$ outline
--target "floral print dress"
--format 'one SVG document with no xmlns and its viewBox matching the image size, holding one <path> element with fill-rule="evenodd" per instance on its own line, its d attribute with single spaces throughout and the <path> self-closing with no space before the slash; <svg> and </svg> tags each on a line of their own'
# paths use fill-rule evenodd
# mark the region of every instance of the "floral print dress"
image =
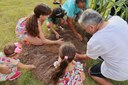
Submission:
<svg viewBox="0 0 128 85">
<path fill-rule="evenodd" d="M 66 73 L 65 74 L 62 79 L 61 77 L 59 80 L 59 81 L 58 85 L 83 85 L 82 79 L 80 75 L 81 72 L 83 72 L 83 65 L 79 62 L 77 62 L 76 65 L 73 70 Z"/>
<path fill-rule="evenodd" d="M 21 18 L 18 22 L 16 28 L 16 36 L 22 41 L 26 40 L 25 39 L 28 35 L 26 31 L 26 24 L 27 18 Z"/>
<path fill-rule="evenodd" d="M 4 74 L 0 73 L 0 82 L 3 81 L 9 80 L 13 75 L 16 75 L 14 74 L 18 71 L 17 64 L 20 62 L 19 59 L 14 59 L 6 57 L 3 52 L 0 52 L 0 64 L 8 65 L 8 66 L 12 67 L 12 72 L 9 74 Z"/>
</svg>

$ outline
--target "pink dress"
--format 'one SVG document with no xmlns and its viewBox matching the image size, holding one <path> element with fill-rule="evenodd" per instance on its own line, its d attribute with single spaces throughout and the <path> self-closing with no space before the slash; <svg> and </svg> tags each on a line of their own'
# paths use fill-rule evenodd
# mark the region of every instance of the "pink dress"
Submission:
<svg viewBox="0 0 128 85">
<path fill-rule="evenodd" d="M 26 29 L 26 24 L 27 18 L 21 18 L 18 22 L 16 27 L 16 31 L 14 32 L 16 32 L 16 36 L 22 41 L 26 40 L 25 39 L 28 35 Z"/>
<path fill-rule="evenodd" d="M 12 73 L 8 74 L 4 74 L 0 73 L 0 81 L 4 81 L 8 80 L 13 76 L 15 75 L 18 70 L 17 68 L 17 64 L 20 62 L 19 59 L 14 59 L 6 57 L 3 52 L 0 52 L 0 64 L 8 65 L 8 66 L 12 67 Z"/>
</svg>

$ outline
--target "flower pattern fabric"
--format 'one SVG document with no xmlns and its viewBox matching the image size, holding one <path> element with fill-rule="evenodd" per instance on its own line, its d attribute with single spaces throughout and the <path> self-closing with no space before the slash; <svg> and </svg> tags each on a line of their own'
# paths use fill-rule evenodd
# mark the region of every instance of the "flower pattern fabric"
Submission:
<svg viewBox="0 0 128 85">
<path fill-rule="evenodd" d="M 18 22 L 16 28 L 16 35 L 20 40 L 24 40 L 25 38 L 25 37 L 29 36 L 28 35 L 26 31 L 26 22 L 27 18 L 21 18 Z"/>
<path fill-rule="evenodd" d="M 17 66 L 17 64 L 20 62 L 19 59 L 14 59 L 6 57 L 3 52 L 0 52 L 0 64 L 2 64 L 12 67 L 12 72 L 9 74 L 4 74 L 0 73 L 0 81 L 5 81 L 12 77 L 14 75 L 16 75 L 14 74 L 18 71 Z"/>
<path fill-rule="evenodd" d="M 66 73 L 65 74 L 62 79 L 61 77 L 59 80 L 59 81 L 58 85 L 83 85 L 82 79 L 81 78 L 80 73 L 83 72 L 83 65 L 79 62 L 77 62 L 76 65 L 73 70 Z"/>
</svg>

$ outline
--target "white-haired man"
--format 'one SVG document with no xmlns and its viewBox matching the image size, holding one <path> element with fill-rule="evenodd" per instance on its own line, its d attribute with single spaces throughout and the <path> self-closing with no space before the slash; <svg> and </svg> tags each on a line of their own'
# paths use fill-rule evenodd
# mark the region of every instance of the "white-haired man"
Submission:
<svg viewBox="0 0 128 85">
<path fill-rule="evenodd" d="M 79 20 L 79 22 L 85 31 L 93 35 L 87 44 L 87 50 L 86 54 L 81 55 L 79 54 L 76 55 L 77 57 L 85 60 L 93 59 L 97 59 L 99 56 L 104 59 L 104 61 L 93 66 L 89 69 L 89 73 L 92 78 L 98 83 L 102 85 L 112 85 L 110 81 L 107 79 L 110 79 L 118 81 L 123 81 L 128 80 L 128 42 L 128 26 L 127 22 L 123 20 L 123 19 L 117 16 L 114 16 L 107 21 L 104 21 L 98 12 L 97 12 L 93 10 L 89 9 L 85 11 L 84 11 Z"/>
</svg>

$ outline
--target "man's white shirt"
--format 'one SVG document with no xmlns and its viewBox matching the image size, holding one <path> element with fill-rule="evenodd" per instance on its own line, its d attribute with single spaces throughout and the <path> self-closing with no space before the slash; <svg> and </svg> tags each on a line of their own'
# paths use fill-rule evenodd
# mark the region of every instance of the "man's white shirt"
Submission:
<svg viewBox="0 0 128 85">
<path fill-rule="evenodd" d="M 125 21 L 121 18 L 117 16 L 114 16 L 108 20 L 109 23 L 102 29 L 94 34 L 87 44 L 87 56 L 88 56 L 93 59 L 97 59 L 100 55 L 104 60 L 101 66 L 101 73 L 106 77 L 115 80 L 121 81 L 128 80 L 128 25 L 126 21 Z"/>
</svg>

